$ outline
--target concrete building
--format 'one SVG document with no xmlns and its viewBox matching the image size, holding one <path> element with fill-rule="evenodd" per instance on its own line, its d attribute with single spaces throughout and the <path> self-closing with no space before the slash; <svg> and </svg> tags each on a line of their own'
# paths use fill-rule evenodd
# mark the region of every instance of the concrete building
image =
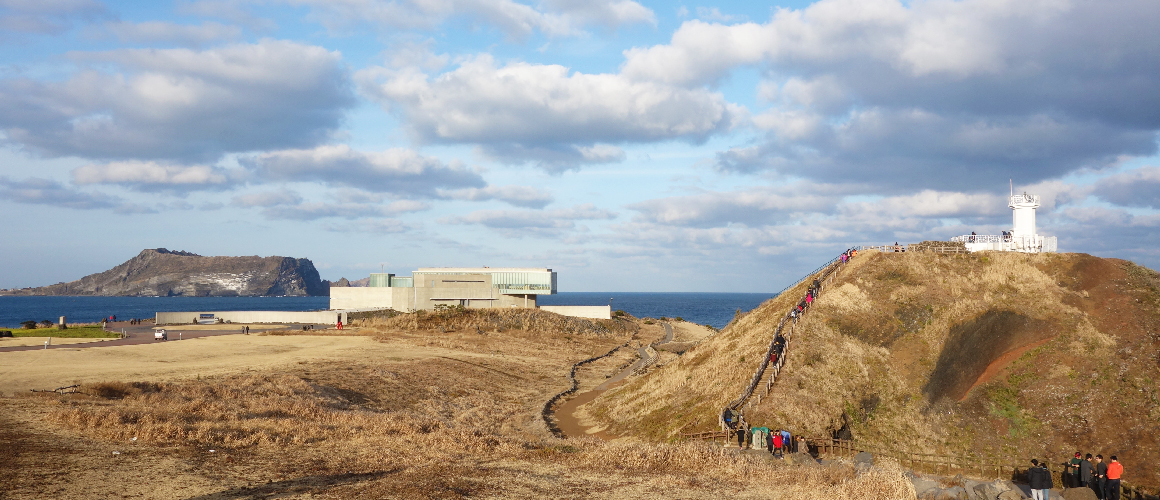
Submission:
<svg viewBox="0 0 1160 500">
<path fill-rule="evenodd" d="M 330 306 L 331 310 L 378 308 L 391 308 L 398 311 L 433 310 L 437 305 L 458 306 L 469 308 L 537 308 L 537 296 L 555 294 L 557 290 L 557 274 L 549 268 L 486 268 L 420 268 L 410 277 L 398 277 L 391 274 L 371 274 L 368 287 L 334 287 L 330 289 Z"/>
<path fill-rule="evenodd" d="M 1013 212 L 1013 226 L 1011 231 L 1006 231 L 1000 235 L 965 235 L 954 237 L 952 241 L 963 243 L 970 252 L 982 251 L 1011 251 L 1027 253 L 1052 252 L 1057 252 L 1057 238 L 1053 236 L 1042 236 L 1037 233 L 1036 220 L 1036 209 L 1040 207 L 1040 196 L 1025 193 L 1018 195 L 1012 193 L 1009 199 L 1009 207 Z"/>
</svg>

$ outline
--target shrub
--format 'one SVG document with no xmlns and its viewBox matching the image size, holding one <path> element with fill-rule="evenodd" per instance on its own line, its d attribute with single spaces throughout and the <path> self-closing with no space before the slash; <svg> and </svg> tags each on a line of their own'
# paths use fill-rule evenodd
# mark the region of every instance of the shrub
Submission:
<svg viewBox="0 0 1160 500">
<path fill-rule="evenodd" d="M 45 319 L 47 320 L 43 320 L 39 323 L 42 327 L 47 328 L 53 326 L 54 323 L 52 321 Z"/>
<path fill-rule="evenodd" d="M 680 322 L 684 322 L 684 319 L 681 317 L 677 317 L 676 316 L 675 321 Z"/>
<path fill-rule="evenodd" d="M 32 320 L 28 320 L 30 321 L 25 321 L 21 322 L 22 325 L 24 329 L 36 329 L 37 322 Z"/>
<path fill-rule="evenodd" d="M 621 317 L 626 315 L 626 312 L 622 310 L 616 310 L 614 314 L 616 316 Z"/>
<path fill-rule="evenodd" d="M 5 337 L 13 337 L 13 335 L 11 331 L 5 330 L 4 331 L 0 331 L 0 338 Z"/>
</svg>

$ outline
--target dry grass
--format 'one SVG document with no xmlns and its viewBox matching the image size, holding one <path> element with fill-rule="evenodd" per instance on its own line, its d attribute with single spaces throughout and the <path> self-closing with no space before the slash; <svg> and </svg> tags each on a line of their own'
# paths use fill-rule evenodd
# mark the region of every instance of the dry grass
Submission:
<svg viewBox="0 0 1160 500">
<path fill-rule="evenodd" d="M 501 422 L 512 415 L 488 407 L 489 401 L 451 392 L 456 384 L 437 385 L 415 399 L 392 394 L 425 382 L 416 377 L 380 394 L 357 394 L 349 389 L 309 382 L 293 374 L 253 375 L 159 384 L 100 383 L 84 387 L 87 394 L 65 399 L 49 415 L 52 422 L 99 440 L 124 443 L 133 438 L 140 444 L 172 449 L 213 450 L 233 463 L 233 456 L 246 463 L 271 452 L 279 454 L 280 470 L 353 474 L 365 479 L 358 484 L 330 486 L 331 496 L 342 498 L 377 496 L 420 498 L 457 498 L 467 496 L 523 496 L 517 491 L 636 497 L 641 484 L 654 493 L 677 492 L 688 498 L 710 497 L 729 490 L 776 498 L 914 498 L 913 488 L 893 463 L 858 474 L 851 464 L 807 467 L 771 464 L 764 457 L 731 453 L 705 444 L 654 445 L 637 442 L 603 442 L 595 439 L 559 440 L 504 431 Z M 509 384 L 492 389 L 491 398 L 505 399 L 518 390 Z M 568 485 L 553 479 L 561 474 L 569 475 Z"/>
<path fill-rule="evenodd" d="M 754 424 L 788 428 L 806 436 L 828 436 L 845 427 L 860 441 L 873 445 L 900 446 L 912 452 L 1044 457 L 1070 449 L 1130 453 L 1140 440 L 1154 440 L 1149 434 L 1104 424 L 1129 411 L 1134 421 L 1160 426 L 1154 401 L 1159 398 L 1156 331 L 1160 326 L 1160 277 L 1125 262 L 1074 254 L 1027 255 L 1008 253 L 953 255 L 926 253 L 887 254 L 865 253 L 840 272 L 794 331 L 787 366 L 773 392 L 745 412 Z M 658 441 L 673 440 L 680 430 L 714 430 L 719 410 L 745 388 L 780 318 L 804 292 L 804 285 L 762 305 L 671 363 L 596 399 L 582 410 L 613 433 Z M 964 401 L 932 401 L 924 390 L 945 350 L 958 348 L 950 332 L 985 315 L 1011 312 L 1033 324 L 1048 325 L 1049 342 L 1002 366 Z M 1100 395 L 1115 391 L 1116 401 Z M 1112 382 L 1119 373 L 1123 387 Z M 1134 459 L 1148 462 L 1145 452 Z"/>
</svg>

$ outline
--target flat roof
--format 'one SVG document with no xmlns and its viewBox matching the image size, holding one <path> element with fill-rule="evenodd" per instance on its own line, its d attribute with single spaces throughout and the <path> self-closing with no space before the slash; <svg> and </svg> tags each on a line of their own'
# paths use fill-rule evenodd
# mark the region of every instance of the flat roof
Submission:
<svg viewBox="0 0 1160 500">
<path fill-rule="evenodd" d="M 413 273 L 481 273 L 508 272 L 552 272 L 552 269 L 548 268 L 492 268 L 488 267 L 474 268 L 440 267 L 430 267 L 426 268 L 420 268 Z"/>
</svg>

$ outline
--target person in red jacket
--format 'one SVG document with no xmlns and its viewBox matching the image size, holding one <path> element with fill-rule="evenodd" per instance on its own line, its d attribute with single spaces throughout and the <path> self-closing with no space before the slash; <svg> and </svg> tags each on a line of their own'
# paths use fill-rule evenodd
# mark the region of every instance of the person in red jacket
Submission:
<svg viewBox="0 0 1160 500">
<path fill-rule="evenodd" d="M 1120 500 L 1121 477 L 1123 473 L 1123 465 L 1118 462 L 1116 455 L 1111 455 L 1107 470 L 1107 478 L 1104 498 L 1107 500 Z"/>
<path fill-rule="evenodd" d="M 773 434 L 773 446 L 776 456 L 783 456 L 783 440 L 779 430 L 777 433 Z"/>
</svg>

